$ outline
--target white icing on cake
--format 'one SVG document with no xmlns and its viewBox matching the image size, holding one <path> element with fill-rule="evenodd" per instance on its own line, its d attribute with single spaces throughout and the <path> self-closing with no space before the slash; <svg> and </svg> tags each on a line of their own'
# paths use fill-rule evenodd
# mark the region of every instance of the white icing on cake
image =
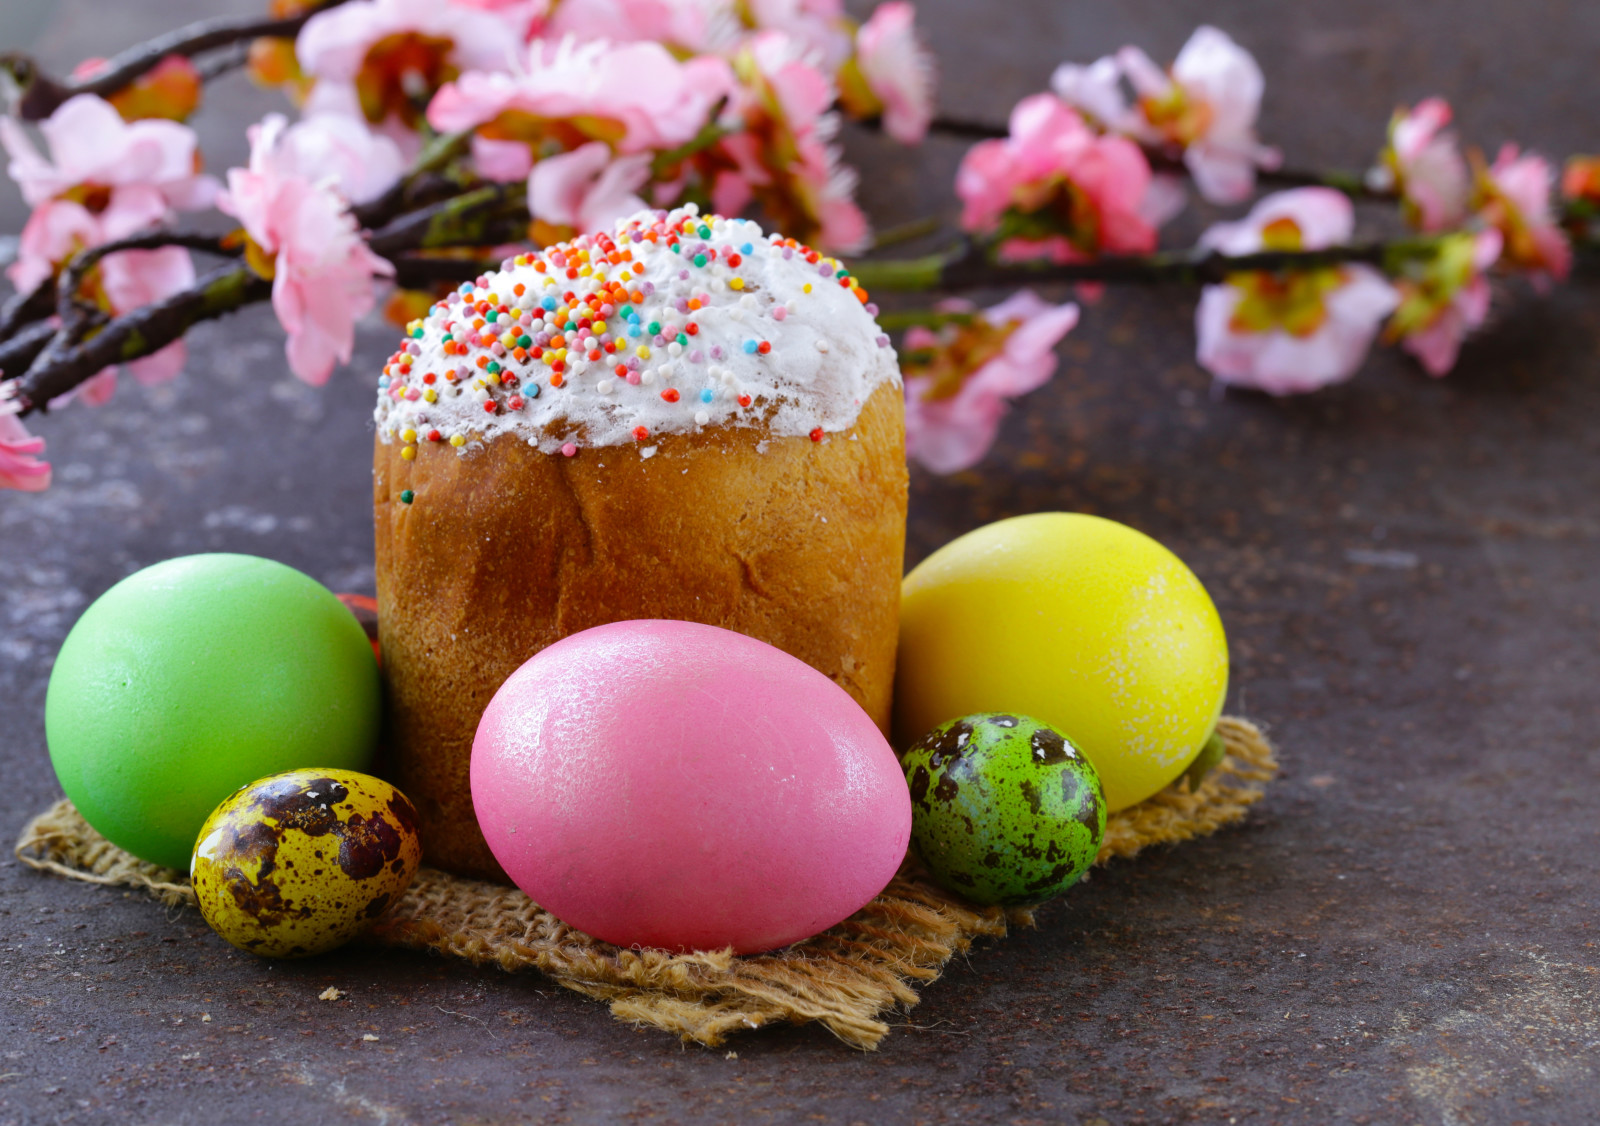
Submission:
<svg viewBox="0 0 1600 1126">
<path fill-rule="evenodd" d="M 627 444 L 649 449 L 659 436 L 721 426 L 749 428 L 753 442 L 772 436 L 821 436 L 850 428 L 873 390 L 885 382 L 899 386 L 898 359 L 861 292 L 838 261 L 763 231 L 751 220 L 706 217 L 692 205 L 671 213 L 643 212 L 619 223 L 615 230 L 517 257 L 433 306 L 385 367 L 374 417 L 382 442 L 448 442 L 463 453 L 510 433 L 548 453 Z M 583 302 L 597 291 L 603 295 L 597 307 Z"/>
</svg>

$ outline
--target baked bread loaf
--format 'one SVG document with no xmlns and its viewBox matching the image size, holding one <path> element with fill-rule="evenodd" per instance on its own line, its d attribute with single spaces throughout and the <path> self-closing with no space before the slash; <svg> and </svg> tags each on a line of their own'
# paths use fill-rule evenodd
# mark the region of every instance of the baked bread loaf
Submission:
<svg viewBox="0 0 1600 1126">
<path fill-rule="evenodd" d="M 535 652 L 571 633 L 619 619 L 670 618 L 720 625 L 772 643 L 832 677 L 887 731 L 893 680 L 906 508 L 903 413 L 897 360 L 860 290 L 837 262 L 746 221 L 701 216 L 692 208 L 634 216 L 609 236 L 590 236 L 512 261 L 435 306 L 385 368 L 378 399 L 374 486 L 379 617 L 395 780 L 419 808 L 427 863 L 468 875 L 503 878 L 477 828 L 469 788 L 470 747 L 480 716 L 502 681 Z"/>
</svg>

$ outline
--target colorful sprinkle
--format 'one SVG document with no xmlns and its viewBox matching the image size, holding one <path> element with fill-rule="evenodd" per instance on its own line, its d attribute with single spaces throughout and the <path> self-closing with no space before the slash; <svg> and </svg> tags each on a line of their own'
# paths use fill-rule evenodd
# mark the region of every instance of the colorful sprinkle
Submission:
<svg viewBox="0 0 1600 1126">
<path fill-rule="evenodd" d="M 643 457 L 657 450 L 651 433 L 704 425 L 736 409 L 752 409 L 755 397 L 782 368 L 759 375 L 748 357 L 771 357 L 785 348 L 785 332 L 763 340 L 764 315 L 777 322 L 803 318 L 818 330 L 840 315 L 853 316 L 828 289 L 817 292 L 813 282 L 829 278 L 873 314 L 867 293 L 842 263 L 793 239 L 776 235 L 744 240 L 747 222 L 700 215 L 692 208 L 670 215 L 646 212 L 609 232 L 590 233 L 540 251 L 520 253 L 431 305 L 426 316 L 410 323 L 379 377 L 379 425 L 403 441 L 402 458 L 415 459 L 419 441 L 476 447 L 483 416 L 505 416 L 531 445 L 575 456 L 576 442 L 551 443 L 544 428 L 565 414 L 562 404 L 536 411 L 544 383 L 574 396 L 571 417 L 585 425 L 602 418 L 603 443 L 631 434 Z M 861 321 L 848 329 L 887 348 L 888 338 Z M 795 262 L 769 283 L 762 269 L 779 258 Z M 824 299 L 800 313 L 801 292 Z M 820 353 L 829 351 L 828 341 L 812 338 Z M 667 386 L 688 380 L 692 390 Z M 794 276 L 802 261 L 807 280 Z"/>
</svg>

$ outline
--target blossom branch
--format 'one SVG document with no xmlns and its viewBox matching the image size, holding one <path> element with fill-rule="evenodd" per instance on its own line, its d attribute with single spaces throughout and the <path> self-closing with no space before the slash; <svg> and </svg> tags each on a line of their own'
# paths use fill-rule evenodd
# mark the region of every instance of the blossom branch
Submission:
<svg viewBox="0 0 1600 1126">
<path fill-rule="evenodd" d="M 1439 240 L 1427 237 L 1351 244 L 1306 251 L 1266 251 L 1236 256 L 1201 248 L 1140 255 L 1104 256 L 1090 261 L 1041 265 L 996 263 L 973 243 L 963 250 L 910 259 L 860 260 L 851 263 L 851 272 L 869 290 L 910 291 L 966 289 L 1054 283 L 1109 282 L 1139 284 L 1176 284 L 1193 286 L 1222 283 L 1231 275 L 1247 272 L 1290 272 L 1320 269 L 1351 263 L 1365 263 L 1395 274 L 1409 260 L 1431 257 Z"/>
<path fill-rule="evenodd" d="M 105 367 L 146 356 L 182 337 L 194 325 L 269 297 L 272 285 L 246 265 L 229 264 L 204 275 L 195 286 L 111 320 L 81 342 L 43 352 L 11 390 L 23 417 L 83 384 Z"/>
<path fill-rule="evenodd" d="M 215 235 L 157 229 L 79 251 L 64 267 L 54 280 L 47 278 L 26 293 L 14 295 L 0 311 L 0 372 L 28 370 L 43 353 L 65 351 L 90 331 L 108 322 L 104 311 L 80 299 L 81 288 L 90 271 L 105 257 L 118 251 L 155 249 L 173 245 L 223 256 L 234 255 Z M 59 325 L 46 320 L 53 313 L 59 317 Z"/>
<path fill-rule="evenodd" d="M 88 79 L 61 81 L 46 75 L 29 55 L 13 52 L 0 56 L 0 69 L 8 72 L 18 89 L 15 111 L 24 121 L 41 121 L 72 96 L 85 93 L 106 97 L 123 89 L 173 54 L 188 57 L 262 37 L 293 37 L 312 16 L 345 0 L 327 0 L 289 17 L 260 19 L 221 18 L 199 21 L 128 49 L 111 58 L 103 69 Z"/>
<path fill-rule="evenodd" d="M 85 248 L 74 255 L 60 272 L 56 282 L 56 311 L 66 323 L 76 309 L 84 309 L 84 303 L 78 300 L 78 295 L 89 272 L 105 257 L 123 251 L 150 250 L 174 246 L 220 256 L 237 257 L 238 251 L 230 249 L 219 236 L 157 228 L 139 234 Z"/>
<path fill-rule="evenodd" d="M 50 279 L 46 278 L 27 291 L 14 294 L 0 307 L 0 341 L 5 341 L 30 324 L 48 316 L 53 309 L 54 288 Z"/>
<path fill-rule="evenodd" d="M 364 229 L 377 229 L 394 219 L 412 198 L 418 187 L 426 178 L 443 171 L 456 159 L 469 149 L 472 134 L 470 130 L 433 136 L 426 144 L 409 171 L 386 191 L 371 201 L 353 208 L 351 212 Z"/>
<path fill-rule="evenodd" d="M 686 159 L 715 145 L 725 138 L 738 132 L 739 128 L 722 125 L 719 121 L 726 98 L 712 108 L 709 121 L 694 137 L 678 147 L 657 153 L 651 161 L 651 176 L 657 179 L 663 178 Z"/>
<path fill-rule="evenodd" d="M 271 283 L 245 265 L 228 265 L 206 275 L 190 288 L 115 319 L 75 298 L 87 273 L 105 254 L 174 244 L 219 255 L 233 253 L 216 237 L 173 231 L 154 231 L 81 251 L 62 271 L 55 286 L 63 320 L 60 329 L 30 330 L 0 350 L 0 358 L 15 367 L 32 360 L 24 375 L 13 383 L 11 393 L 24 417 L 92 378 L 105 367 L 147 356 L 181 337 L 195 325 L 271 297 Z M 527 214 L 523 201 L 507 187 L 493 184 L 403 215 L 371 237 L 373 251 L 396 262 L 403 280 L 418 282 L 473 276 L 487 267 L 476 259 L 418 258 L 412 251 L 482 246 L 511 240 L 526 232 Z"/>
<path fill-rule="evenodd" d="M 7 371 L 27 370 L 56 334 L 56 326 L 45 320 L 36 320 L 21 327 L 0 345 L 0 375 Z"/>
<path fill-rule="evenodd" d="M 374 252 L 389 259 L 406 252 L 423 249 L 481 246 L 508 241 L 525 236 L 528 217 L 525 199 L 511 187 L 504 185 L 488 185 L 424 207 L 400 217 L 370 236 L 369 245 Z"/>
<path fill-rule="evenodd" d="M 195 64 L 196 73 L 201 82 L 207 82 L 246 65 L 249 61 L 251 40 L 241 40 L 215 53 Z"/>
<path fill-rule="evenodd" d="M 1362 173 L 1343 170 L 1314 171 L 1301 169 L 1257 169 L 1256 176 L 1260 183 L 1280 188 L 1312 186 L 1330 187 L 1356 199 L 1393 202 L 1399 198 L 1398 191 L 1370 186 Z M 1009 135 L 1007 128 L 969 119 L 942 116 L 934 118 L 929 131 L 953 138 L 974 141 L 1005 138 Z M 1189 175 L 1180 148 L 1140 145 L 1153 171 Z M 874 119 L 865 123 L 876 127 L 878 121 Z"/>
</svg>

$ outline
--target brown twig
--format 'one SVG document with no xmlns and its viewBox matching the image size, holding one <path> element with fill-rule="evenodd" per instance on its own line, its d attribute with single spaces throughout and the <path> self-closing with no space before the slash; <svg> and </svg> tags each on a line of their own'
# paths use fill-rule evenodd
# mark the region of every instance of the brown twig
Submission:
<svg viewBox="0 0 1600 1126">
<path fill-rule="evenodd" d="M 974 120 L 941 115 L 934 118 L 930 124 L 930 132 L 958 139 L 974 140 L 997 139 L 1006 138 L 1009 134 L 1008 128 Z M 881 118 L 870 118 L 862 123 L 872 127 L 881 128 Z"/>
<path fill-rule="evenodd" d="M 415 289 L 426 289 L 443 282 L 457 283 L 471 280 L 483 274 L 499 270 L 502 260 L 485 258 L 402 254 L 390 259 L 395 267 L 394 283 L 402 288 Z"/>
<path fill-rule="evenodd" d="M 144 310 L 113 320 L 101 307 L 80 297 L 86 276 L 107 256 L 119 252 L 177 246 L 222 256 L 236 256 L 236 252 L 224 246 L 218 236 L 158 229 L 81 250 L 61 268 L 53 283 L 47 280 L 20 301 L 37 319 L 14 332 L 0 347 L 0 372 L 24 370 L 26 374 L 18 381 L 19 397 L 26 403 L 45 403 L 94 375 L 100 367 L 74 367 L 76 381 L 62 390 L 56 390 L 55 368 L 77 364 L 80 344 L 108 326 L 118 328 Z M 52 390 L 43 398 L 29 392 L 30 378 Z M 165 341 L 123 358 L 138 358 L 170 341 Z M 58 324 L 42 319 L 55 311 Z M 41 296 L 55 296 L 54 306 Z"/>
<path fill-rule="evenodd" d="M 207 82 L 248 64 L 252 40 L 241 40 L 196 63 L 196 71 L 201 82 Z"/>
<path fill-rule="evenodd" d="M 107 97 L 122 90 L 171 55 L 190 57 L 260 37 L 294 37 L 311 17 L 346 0 L 325 0 L 311 8 L 288 17 L 256 19 L 222 18 L 198 21 L 125 50 L 112 57 L 98 74 L 81 80 L 56 80 L 45 74 L 31 57 L 17 52 L 0 55 L 0 65 L 9 70 L 20 90 L 15 112 L 25 121 L 43 120 L 71 96 L 86 93 Z"/>
<path fill-rule="evenodd" d="M 86 339 L 57 348 L 48 346 L 15 385 L 13 395 L 24 417 L 84 383 L 105 367 L 149 355 L 183 336 L 194 325 L 271 296 L 271 284 L 243 264 L 229 264 L 204 275 L 195 286 L 97 326 Z"/>
<path fill-rule="evenodd" d="M 13 294 L 0 308 L 0 341 L 7 340 L 27 325 L 50 315 L 54 308 L 53 299 L 55 291 L 51 279 L 45 278 L 30 290 Z"/>
<path fill-rule="evenodd" d="M 413 250 L 487 245 L 526 233 L 528 217 L 523 196 L 511 186 L 495 184 L 483 186 L 403 215 L 369 236 L 369 245 L 374 252 L 387 258 Z"/>
<path fill-rule="evenodd" d="M 77 297 L 87 272 L 108 253 L 173 245 L 220 254 L 234 253 L 215 237 L 179 231 L 153 231 L 81 251 L 62 269 L 55 288 L 62 323 L 34 355 L 24 375 L 15 382 L 12 395 L 26 416 L 80 385 L 107 366 L 143 357 L 182 337 L 194 324 L 220 316 L 271 296 L 271 284 L 244 264 L 226 266 L 204 276 L 191 288 L 113 319 Z M 525 233 L 528 218 L 521 194 L 503 185 L 490 185 L 405 214 L 371 236 L 369 244 L 379 255 L 404 262 L 413 276 L 425 269 L 419 263 L 456 260 L 417 258 L 411 251 L 502 243 Z"/>
<path fill-rule="evenodd" d="M 1435 239 L 1423 238 L 1353 244 L 1308 251 L 1271 251 L 1229 256 L 1215 250 L 1199 248 L 1137 256 L 1104 256 L 1090 261 L 1061 264 L 997 263 L 972 242 L 950 252 L 913 259 L 861 260 L 850 263 L 851 272 L 869 289 L 896 291 L 951 290 L 1059 283 L 1179 284 L 1189 286 L 1221 283 L 1231 275 L 1253 271 L 1284 272 L 1320 269 L 1350 263 L 1367 263 L 1393 273 L 1406 261 L 1433 253 Z"/>
<path fill-rule="evenodd" d="M 53 366 L 91 333 L 111 320 L 97 304 L 83 300 L 80 295 L 87 276 L 105 257 L 124 251 L 149 250 L 173 245 L 223 256 L 234 256 L 234 252 L 225 249 L 218 237 L 190 232 L 157 229 L 87 248 L 75 254 L 58 273 L 55 286 L 56 310 L 60 323 L 53 336 L 33 358 L 28 371 Z"/>
<path fill-rule="evenodd" d="M 40 319 L 23 326 L 0 345 L 0 376 L 9 371 L 26 371 L 55 335 L 56 327 L 47 320 Z"/>
<path fill-rule="evenodd" d="M 237 257 L 240 251 L 225 246 L 219 236 L 187 231 L 154 228 L 135 235 L 85 248 L 74 255 L 59 272 L 56 282 L 56 312 L 66 321 L 75 307 L 83 307 L 77 296 L 89 272 L 105 258 L 113 254 L 126 251 L 151 250 L 174 246 L 225 257 Z"/>
<path fill-rule="evenodd" d="M 351 212 L 363 228 L 374 230 L 394 220 L 410 201 L 417 188 L 430 177 L 442 171 L 457 157 L 467 151 L 472 135 L 471 131 L 434 136 L 418 156 L 411 169 L 377 198 L 352 208 Z"/>
</svg>

